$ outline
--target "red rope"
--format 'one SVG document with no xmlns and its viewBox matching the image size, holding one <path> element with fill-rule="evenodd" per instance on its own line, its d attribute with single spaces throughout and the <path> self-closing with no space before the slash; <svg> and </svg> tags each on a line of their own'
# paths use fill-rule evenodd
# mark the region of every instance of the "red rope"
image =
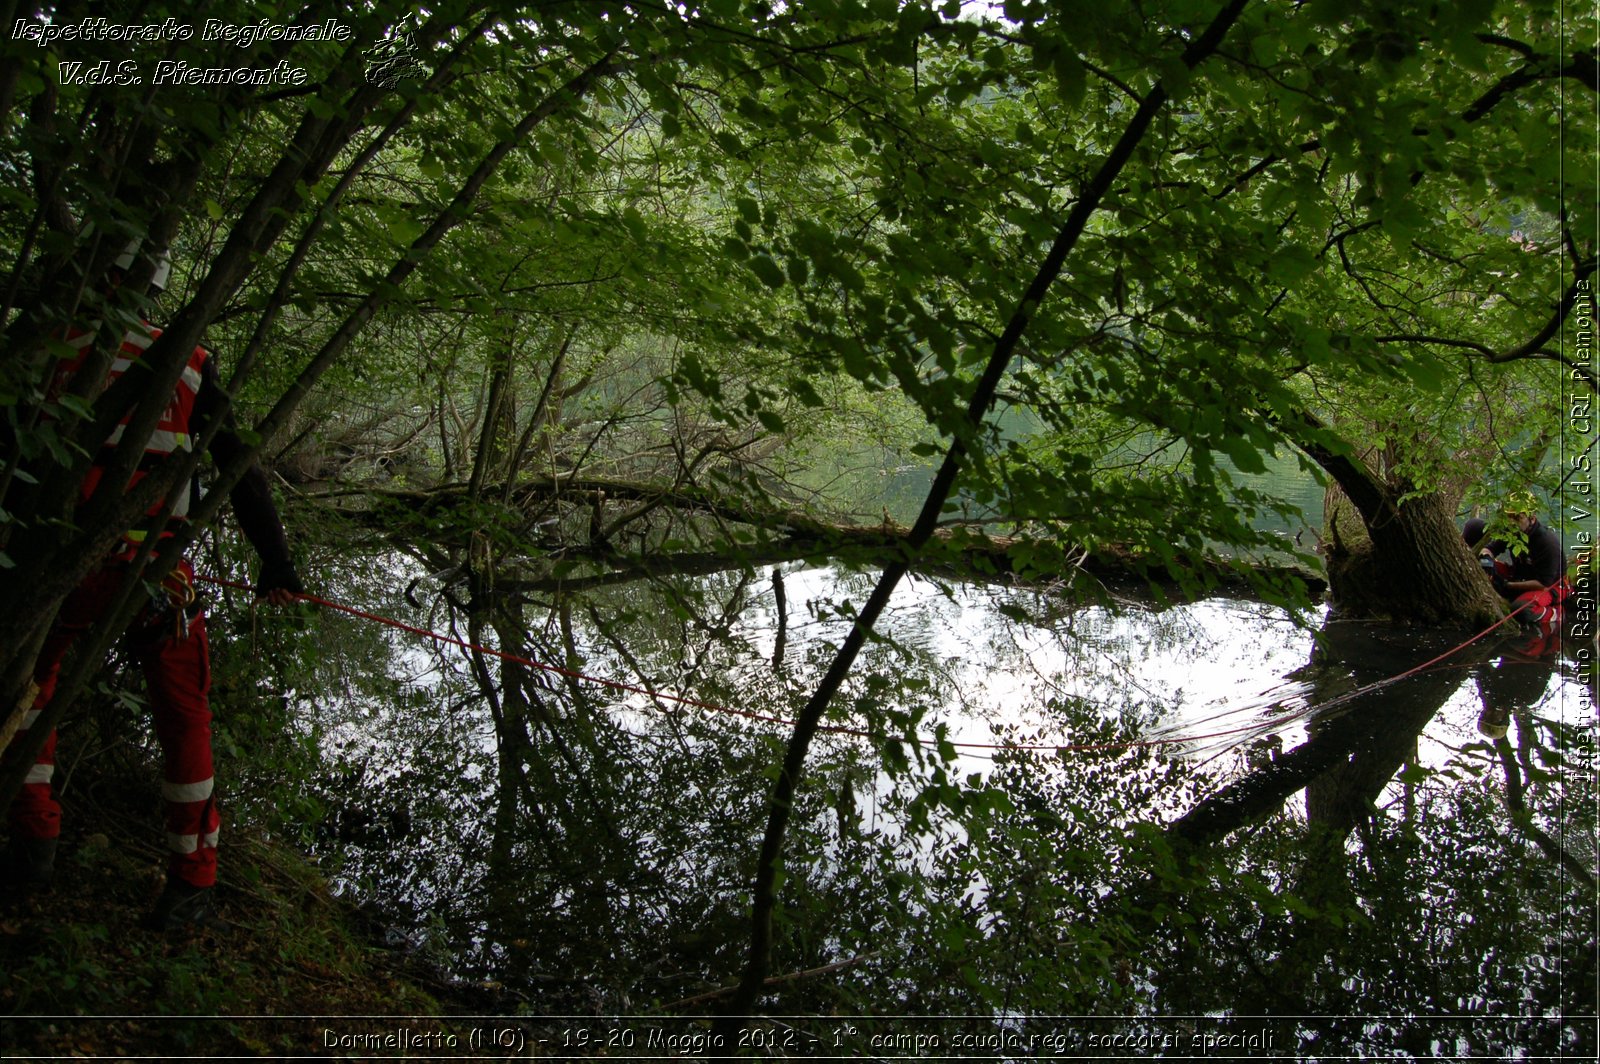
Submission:
<svg viewBox="0 0 1600 1064">
<path fill-rule="evenodd" d="M 795 722 L 781 717 L 758 713 L 595 676 L 501 651 L 306 593 L 296 593 L 297 599 L 439 642 L 561 676 L 651 698 L 768 723 L 790 726 Z M 967 749 L 1082 752 L 1160 746 L 1203 741 L 1257 730 L 1257 724 L 1205 734 L 1166 738 L 1078 744 L 989 744 L 966 742 L 949 742 L 949 746 Z M 1348 693 L 1316 708 L 1325 709 L 1403 680 L 1455 654 L 1511 620 L 1522 607 L 1457 646 L 1405 672 Z M 818 726 L 821 731 L 873 740 L 872 733 L 850 727 L 823 723 Z M 198 581 L 243 591 L 255 591 L 250 585 L 211 576 L 195 576 Z M 915 740 L 922 746 L 939 745 L 932 740 Z"/>
<path fill-rule="evenodd" d="M 1513 619 L 1524 610 L 1530 607 L 1533 603 L 1524 602 L 1494 624 L 1454 647 L 1429 660 L 1401 673 L 1346 693 L 1318 706 L 1318 710 L 1326 710 L 1396 683 L 1422 672 L 1480 640 Z"/>
</svg>

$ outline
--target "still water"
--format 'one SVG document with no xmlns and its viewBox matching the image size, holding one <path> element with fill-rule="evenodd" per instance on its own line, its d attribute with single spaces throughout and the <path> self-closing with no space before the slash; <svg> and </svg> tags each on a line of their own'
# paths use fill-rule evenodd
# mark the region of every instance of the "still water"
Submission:
<svg viewBox="0 0 1600 1064">
<path fill-rule="evenodd" d="M 1396 632 L 1227 597 L 1165 607 L 1115 596 L 1087 604 L 1021 589 L 913 578 L 903 582 L 812 750 L 787 849 L 785 899 L 773 972 L 832 972 L 796 981 L 772 1002 L 774 1012 L 1138 1017 L 1149 1031 L 1177 1016 L 1273 1016 L 1274 1045 L 1288 1056 L 1458 1047 L 1514 1056 L 1593 1043 L 1576 991 L 1593 984 L 1594 702 L 1569 643 L 1519 633 L 1480 640 Z M 396 942 L 495 994 L 497 1009 L 535 1013 L 707 1012 L 741 967 L 752 857 L 788 729 L 877 575 L 814 564 L 518 595 L 508 579 L 494 608 L 466 617 L 405 563 L 392 557 L 348 575 L 345 600 L 562 670 L 527 668 L 330 615 L 320 620 L 335 657 L 301 714 L 325 762 L 319 853 L 343 891 L 376 910 Z M 416 580 L 414 610 L 394 591 Z"/>
</svg>

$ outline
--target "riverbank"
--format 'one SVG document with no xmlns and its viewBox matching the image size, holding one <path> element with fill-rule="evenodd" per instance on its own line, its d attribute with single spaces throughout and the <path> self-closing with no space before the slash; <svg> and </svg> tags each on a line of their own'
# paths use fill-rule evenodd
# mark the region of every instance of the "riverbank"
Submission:
<svg viewBox="0 0 1600 1064">
<path fill-rule="evenodd" d="M 458 992 L 403 952 L 383 947 L 380 930 L 331 893 L 317 870 L 292 849 L 248 825 L 228 825 L 218 892 L 221 925 L 201 931 L 161 935 L 140 924 L 162 886 L 164 858 L 157 848 L 161 830 L 154 772 L 116 771 L 89 779 L 81 770 L 67 792 L 65 823 L 53 890 L 24 900 L 8 898 L 0 910 L 0 1012 L 6 1013 L 0 1056 L 141 1058 L 340 1055 L 338 1048 L 324 1048 L 327 1016 L 435 1016 L 472 1010 Z"/>
</svg>

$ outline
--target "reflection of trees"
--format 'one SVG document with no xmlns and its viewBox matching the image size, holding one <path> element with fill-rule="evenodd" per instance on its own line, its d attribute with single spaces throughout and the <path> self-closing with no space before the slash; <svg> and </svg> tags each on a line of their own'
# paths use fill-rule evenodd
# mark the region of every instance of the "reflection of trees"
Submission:
<svg viewBox="0 0 1600 1064">
<path fill-rule="evenodd" d="M 1312 722 L 1307 741 L 1212 795 L 1194 764 L 1116 743 L 1137 740 L 1154 696 L 1133 682 L 1151 649 L 1214 637 L 1213 658 L 1239 620 L 1168 611 L 1150 631 L 1094 610 L 1051 621 L 1068 655 L 1063 668 L 1111 678 L 1074 698 L 1042 675 L 1034 692 L 1009 687 L 1000 737 L 1031 745 L 1060 737 L 1109 747 L 1061 754 L 1003 752 L 981 781 L 958 780 L 935 760 L 887 774 L 880 758 L 894 736 L 933 734 L 928 712 L 959 704 L 948 638 L 958 623 L 971 663 L 1020 670 L 1033 618 L 1005 605 L 1054 603 L 959 588 L 900 601 L 887 640 L 871 644 L 833 722 L 878 721 L 879 742 L 825 742 L 799 801 L 786 904 L 775 943 L 773 973 L 824 973 L 781 983 L 784 1011 L 829 1011 L 893 1000 L 905 1011 L 1035 1010 L 1062 1013 L 1467 1011 L 1470 992 L 1504 1009 L 1572 999 L 1586 945 L 1578 880 L 1505 824 L 1498 799 L 1478 781 L 1430 777 L 1412 819 L 1370 818 L 1371 805 L 1462 672 L 1430 671 Z M 742 912 L 774 741 L 772 727 L 489 659 L 450 674 L 475 709 L 404 776 L 414 820 L 407 839 L 354 840 L 360 869 L 391 893 L 417 899 L 417 926 L 432 917 L 469 972 L 518 988 L 545 1012 L 691 1001 L 714 1012 L 739 958 Z M 542 661 L 743 710 L 787 717 L 843 623 L 829 609 L 858 575 L 783 572 L 787 647 L 774 670 L 777 593 L 766 572 L 636 582 L 522 600 L 504 584 L 467 589 L 474 610 L 454 613 L 463 635 Z M 1321 705 L 1436 654 L 1379 632 L 1333 625 L 1301 677 Z M 1510 742 L 1527 812 L 1545 833 L 1564 786 L 1549 751 L 1585 742 L 1532 716 Z M 1179 810 L 1203 844 L 1238 823 L 1226 845 L 1190 845 L 1191 861 L 1164 861 L 1136 825 L 1155 807 Z M 1329 1017 L 1317 1029 L 1352 1045 L 1402 1045 L 1400 1026 L 1369 1035 Z M 1307 790 L 1313 823 L 1279 813 L 1296 783 Z M 1496 1044 L 1533 1046 L 1549 1034 L 1531 1021 Z M 1549 972 L 1532 966 L 1538 956 L 1568 957 Z M 419 755 L 403 748 L 384 753 L 394 765 Z M 405 726 L 424 732 L 424 704 Z M 1127 662 L 1100 660 L 1120 645 Z"/>
<path fill-rule="evenodd" d="M 1551 675 L 1556 674 L 1565 649 L 1559 634 L 1525 632 L 1503 639 L 1497 649 L 1498 657 L 1474 670 L 1483 708 L 1478 725 L 1489 741 L 1490 754 L 1504 781 L 1504 801 L 1511 823 L 1579 883 L 1594 885 L 1594 869 L 1569 850 L 1563 838 L 1553 836 L 1541 823 L 1541 804 L 1569 808 L 1577 796 L 1566 791 L 1571 774 L 1564 771 L 1567 752 L 1585 748 L 1584 733 L 1563 719 L 1552 719 L 1539 713 L 1546 703 Z M 1574 832 L 1572 840 L 1594 862 L 1593 836 Z M 1557 835 L 1565 835 L 1565 817 L 1556 817 Z M 1539 803 L 1533 791 L 1547 792 L 1550 800 Z"/>
<path fill-rule="evenodd" d="M 631 735 L 606 712 L 604 701 L 571 676 L 559 679 L 514 660 L 489 660 L 475 651 L 472 669 L 495 726 L 497 779 L 481 907 L 467 916 L 498 954 L 498 975 L 525 986 L 549 985 L 552 971 L 574 973 L 565 1000 L 582 1008 L 599 1004 L 593 996 L 640 980 L 642 966 L 685 978 L 705 978 L 705 958 L 690 955 L 687 940 L 673 935 L 692 923 L 670 909 L 699 892 L 699 917 L 714 924 L 715 895 L 732 888 L 710 868 L 705 891 L 684 890 L 662 852 L 687 818 L 665 822 L 651 792 L 674 780 L 690 793 L 701 784 L 690 758 L 678 758 L 668 748 L 674 740 L 686 755 L 683 735 Z M 499 649 L 510 655 L 572 667 L 599 657 L 599 647 L 582 647 L 579 632 L 604 639 L 616 629 L 590 629 L 577 616 L 594 606 L 560 593 L 542 611 L 510 597 L 480 593 L 466 623 L 475 644 L 491 632 Z M 635 652 L 617 635 L 608 649 L 630 661 Z M 654 950 L 635 952 L 652 927 L 659 932 Z M 569 993 L 592 980 L 591 987 L 574 999 Z M 657 637 L 671 623 L 657 618 Z"/>
<path fill-rule="evenodd" d="M 1414 637 L 1399 640 L 1374 627 L 1331 620 L 1324 624 L 1309 664 L 1298 675 L 1309 683 L 1312 706 L 1337 706 L 1308 722 L 1305 742 L 1261 765 L 1195 805 L 1167 829 L 1167 837 L 1183 853 L 1211 844 L 1280 810 L 1293 794 L 1306 791 L 1307 824 L 1300 849 L 1281 889 L 1295 899 L 1300 913 L 1263 921 L 1229 967 L 1237 965 L 1242 983 L 1251 987 L 1251 1011 L 1291 1016 L 1337 1010 L 1342 966 L 1326 962 L 1344 946 L 1342 929 L 1324 915 L 1354 909 L 1344 841 L 1351 830 L 1368 825 L 1376 799 L 1401 767 L 1414 759 L 1418 735 L 1460 682 L 1457 674 L 1425 672 L 1359 695 L 1354 692 L 1409 670 L 1433 657 L 1439 649 Z M 1175 1008 L 1199 1007 L 1187 974 L 1172 972 L 1162 981 Z M 1202 963 L 1201 952 L 1186 944 L 1177 948 L 1180 972 Z M 1293 1045 L 1298 1019 L 1279 1024 L 1279 1039 Z"/>
<path fill-rule="evenodd" d="M 483 708 L 474 770 L 455 763 L 413 786 L 445 796 L 412 839 L 442 839 L 472 847 L 465 873 L 448 882 L 422 886 L 418 851 L 410 845 L 363 857 L 362 864 L 389 886 L 437 899 L 431 915 L 471 971 L 537 995 L 545 1010 L 590 1009 L 603 1003 L 704 996 L 738 966 L 734 952 L 743 926 L 737 900 L 748 881 L 770 727 L 630 691 L 623 692 L 474 651 L 466 676 Z M 464 593 L 442 597 L 464 638 L 511 655 L 770 716 L 790 714 L 794 677 L 814 667 L 822 640 L 792 644 L 781 670 L 772 668 L 770 598 L 759 603 L 760 575 L 739 569 L 690 580 L 641 580 L 528 600 L 526 591 L 479 568 L 468 573 Z M 825 968 L 840 960 L 828 935 L 810 928 L 836 921 L 845 926 L 897 900 L 889 889 L 862 890 L 871 855 L 895 844 L 863 822 L 857 791 L 875 785 L 869 743 L 825 743 L 815 779 L 798 806 L 796 881 L 807 881 L 806 904 L 778 953 L 785 972 Z M 918 656 L 888 644 L 873 647 L 852 695 L 884 699 L 890 677 L 927 693 L 937 686 L 905 671 Z M 899 705 L 889 717 L 911 728 L 912 718 Z"/>
<path fill-rule="evenodd" d="M 1516 732 L 1518 739 L 1515 748 L 1505 735 L 1495 741 L 1494 750 L 1504 777 L 1505 802 L 1513 824 L 1537 845 L 1547 858 L 1559 864 L 1576 882 L 1592 889 L 1595 883 L 1594 872 L 1539 825 L 1536 809 L 1530 805 L 1528 793 L 1530 777 L 1547 781 L 1553 777 L 1549 771 L 1533 766 L 1535 754 L 1541 755 L 1541 759 L 1549 759 L 1550 750 L 1538 742 L 1539 727 L 1525 717 L 1518 717 Z"/>
<path fill-rule="evenodd" d="M 1496 1003 L 1535 1002 L 1555 1015 L 1571 1007 L 1573 985 L 1593 987 L 1592 901 L 1593 878 L 1534 822 L 1561 802 L 1562 771 L 1545 750 L 1538 775 L 1556 785 L 1539 812 L 1523 805 L 1532 721 L 1518 713 L 1520 753 L 1504 738 L 1495 745 L 1513 819 L 1547 859 L 1526 852 L 1496 813 L 1490 791 L 1469 782 L 1436 792 L 1426 813 L 1416 813 L 1409 789 L 1425 775 L 1401 771 L 1415 761 L 1418 735 L 1460 684 L 1462 663 L 1483 669 L 1508 643 L 1469 648 L 1448 663 L 1344 702 L 1339 696 L 1417 667 L 1451 645 L 1361 624 L 1326 624 L 1310 665 L 1299 675 L 1313 684 L 1312 704 L 1339 702 L 1339 714 L 1311 720 L 1306 741 L 1194 805 L 1165 832 L 1198 878 L 1135 896 L 1183 902 L 1174 890 L 1200 890 L 1221 864 L 1244 870 L 1264 858 L 1272 868 L 1256 908 L 1212 901 L 1200 931 L 1171 946 L 1169 967 L 1156 976 L 1170 1007 L 1192 1012 L 1223 1006 L 1284 1015 L 1278 1030 L 1290 1043 L 1306 1030 L 1307 1016 L 1325 1016 L 1316 1029 L 1348 1046 L 1374 1035 L 1340 1015 L 1398 1011 L 1492 1013 Z M 1559 1023 L 1509 1022 L 1499 1025 L 1463 1019 L 1387 1030 L 1376 1041 L 1425 1055 L 1436 1038 L 1461 1039 L 1476 1049 L 1555 1048 L 1564 1036 Z M 1526 663 L 1521 673 L 1493 669 L 1494 697 L 1543 693 L 1549 664 Z M 1399 772 L 1409 792 L 1404 821 L 1374 816 L 1376 803 Z M 1265 820 L 1299 789 L 1306 791 L 1306 823 L 1280 816 L 1266 830 L 1239 831 Z M 1216 985 L 1195 984 L 1193 970 L 1209 966 Z M 1210 845 L 1237 831 L 1229 852 Z"/>
<path fill-rule="evenodd" d="M 1337 714 L 1317 717 L 1308 724 L 1308 740 L 1242 777 L 1200 803 L 1172 824 L 1167 833 L 1175 843 L 1207 845 L 1280 809 L 1286 800 L 1303 789 L 1307 792 L 1308 818 L 1341 838 L 1369 816 L 1374 802 L 1396 772 L 1413 758 L 1418 735 L 1460 682 L 1453 671 L 1428 671 L 1348 699 L 1353 690 L 1382 682 L 1425 662 L 1447 647 L 1412 635 L 1396 636 L 1373 626 L 1330 620 L 1322 629 L 1310 663 L 1301 675 L 1311 682 L 1313 706 L 1339 702 Z"/>
</svg>

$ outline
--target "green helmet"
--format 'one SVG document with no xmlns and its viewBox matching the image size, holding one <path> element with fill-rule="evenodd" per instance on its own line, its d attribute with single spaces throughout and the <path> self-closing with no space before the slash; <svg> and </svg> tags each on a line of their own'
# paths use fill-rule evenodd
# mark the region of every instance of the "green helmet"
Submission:
<svg viewBox="0 0 1600 1064">
<path fill-rule="evenodd" d="M 1534 515 L 1538 509 L 1537 500 L 1531 491 L 1516 491 L 1507 495 L 1502 505 L 1502 510 L 1505 514 L 1513 516 L 1520 515 Z"/>
</svg>

